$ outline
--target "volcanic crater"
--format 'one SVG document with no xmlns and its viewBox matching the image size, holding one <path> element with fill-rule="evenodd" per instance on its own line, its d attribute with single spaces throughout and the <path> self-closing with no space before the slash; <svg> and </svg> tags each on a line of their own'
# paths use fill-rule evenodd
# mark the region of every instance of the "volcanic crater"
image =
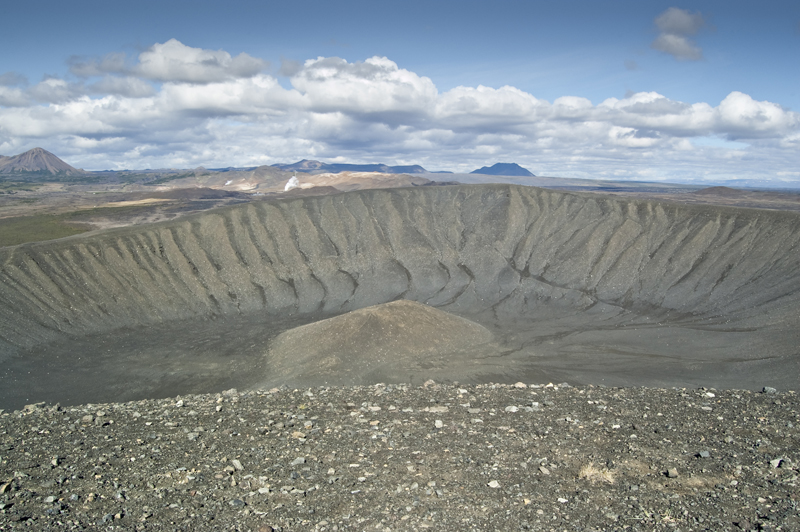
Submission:
<svg viewBox="0 0 800 532">
<path fill-rule="evenodd" d="M 800 217 L 797 213 L 666 203 L 494 184 L 372 190 L 236 205 L 157 224 L 99 231 L 64 239 L 0 249 L 0 408 L 16 408 L 38 400 L 71 404 L 153 398 L 258 386 L 422 382 L 430 378 L 468 383 L 529 381 L 616 385 L 796 388 L 800 367 L 800 252 Z"/>
</svg>

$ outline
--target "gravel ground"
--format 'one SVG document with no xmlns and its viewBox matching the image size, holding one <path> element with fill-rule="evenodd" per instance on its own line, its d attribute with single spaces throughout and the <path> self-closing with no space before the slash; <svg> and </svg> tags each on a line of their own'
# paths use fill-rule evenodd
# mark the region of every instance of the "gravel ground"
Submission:
<svg viewBox="0 0 800 532">
<path fill-rule="evenodd" d="M 762 391 L 573 387 L 566 385 L 442 385 L 430 382 L 420 387 L 386 385 L 237 392 L 75 407 L 32 405 L 0 417 L 0 530 L 400 530 L 799 530 L 800 402 L 795 392 Z"/>
</svg>

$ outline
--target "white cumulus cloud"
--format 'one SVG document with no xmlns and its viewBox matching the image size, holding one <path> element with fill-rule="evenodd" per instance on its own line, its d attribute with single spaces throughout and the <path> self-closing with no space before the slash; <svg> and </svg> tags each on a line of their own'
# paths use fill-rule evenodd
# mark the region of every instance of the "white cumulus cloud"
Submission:
<svg viewBox="0 0 800 532">
<path fill-rule="evenodd" d="M 128 76 L 107 76 L 103 77 L 100 81 L 88 86 L 88 90 L 96 94 L 112 94 L 125 96 L 135 98 L 151 96 L 156 93 L 155 88 L 148 82 L 139 78 Z"/>
<path fill-rule="evenodd" d="M 457 129 L 486 129 L 493 131 L 506 129 L 525 124 L 530 124 L 543 115 L 549 114 L 551 108 L 548 103 L 514 87 L 505 86 L 498 89 L 482 86 L 476 88 L 459 86 L 448 91 L 439 98 L 435 110 L 435 117 L 444 126 Z"/>
<path fill-rule="evenodd" d="M 71 56 L 68 60 L 69 69 L 71 73 L 79 77 L 85 78 L 99 76 L 110 73 L 122 73 L 126 71 L 126 55 L 123 53 L 111 53 L 99 58 L 87 58 L 75 56 Z"/>
<path fill-rule="evenodd" d="M 83 93 L 83 88 L 79 85 L 73 84 L 59 78 L 49 77 L 27 90 L 28 95 L 41 102 L 54 103 L 59 103 L 68 101 L 81 96 Z"/>
<path fill-rule="evenodd" d="M 734 90 L 722 101 L 717 109 L 718 125 L 718 131 L 733 139 L 772 138 L 789 137 L 800 128 L 800 114 L 789 111 L 777 104 L 765 101 L 756 101 L 748 95 Z"/>
<path fill-rule="evenodd" d="M 0 75 L 0 86 L 12 86 L 27 85 L 27 78 L 21 74 L 16 72 L 6 72 Z"/>
<path fill-rule="evenodd" d="M 19 88 L 0 85 L 0 107 L 15 107 L 28 105 L 31 101 L 25 91 Z"/>
<path fill-rule="evenodd" d="M 691 13 L 686 10 L 678 9 L 680 8 L 671 7 L 661 14 L 655 19 L 655 23 L 662 32 L 671 34 L 682 35 L 695 35 L 705 24 L 704 19 L 700 13 Z"/>
<path fill-rule="evenodd" d="M 436 87 L 430 79 L 401 68 L 394 62 L 384 57 L 372 57 L 362 62 L 349 63 L 345 60 L 337 57 L 324 58 L 320 57 L 306 62 L 291 78 L 291 85 L 303 94 L 308 109 L 318 112 L 345 111 L 354 115 L 386 114 L 388 120 L 396 120 L 400 118 L 388 118 L 395 114 L 406 115 L 424 113 L 434 104 L 438 94 Z"/>
<path fill-rule="evenodd" d="M 264 61 L 242 52 L 234 58 L 227 52 L 220 50 L 215 51 L 187 46 L 174 38 L 164 43 L 157 43 L 139 55 L 139 62 L 132 71 L 145 78 L 160 81 L 169 81 L 193 83 L 210 83 L 236 78 L 245 78 L 255 76 L 269 65 Z"/>
<path fill-rule="evenodd" d="M 695 35 L 706 24 L 700 13 L 693 13 L 675 7 L 671 7 L 654 19 L 660 33 L 652 43 L 650 47 L 671 55 L 679 60 L 697 61 L 703 58 L 702 50 L 688 37 Z"/>
</svg>

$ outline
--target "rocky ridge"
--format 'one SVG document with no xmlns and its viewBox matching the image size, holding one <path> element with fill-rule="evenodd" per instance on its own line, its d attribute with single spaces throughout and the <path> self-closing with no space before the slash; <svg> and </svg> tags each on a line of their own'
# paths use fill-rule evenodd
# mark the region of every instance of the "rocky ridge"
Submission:
<svg viewBox="0 0 800 532">
<path fill-rule="evenodd" d="M 572 387 L 568 385 L 442 385 L 428 382 L 423 386 L 389 385 L 236 391 L 116 404 L 94 404 L 66 407 L 38 404 L 0 415 L 0 530 L 422 530 L 798 530 L 800 403 L 795 392 L 761 391 Z"/>
</svg>

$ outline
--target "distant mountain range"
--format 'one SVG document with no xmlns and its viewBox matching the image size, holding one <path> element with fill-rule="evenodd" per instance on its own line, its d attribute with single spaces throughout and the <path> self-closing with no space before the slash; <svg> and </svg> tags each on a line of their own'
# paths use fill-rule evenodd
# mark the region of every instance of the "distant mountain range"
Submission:
<svg viewBox="0 0 800 532">
<path fill-rule="evenodd" d="M 214 172 L 243 171 L 259 171 L 263 174 L 269 168 L 292 172 L 293 171 L 311 174 L 350 172 L 376 172 L 388 174 L 410 174 L 453 173 L 444 171 L 430 172 L 420 165 L 407 165 L 391 166 L 383 164 L 334 164 L 305 159 L 291 164 L 275 164 L 270 167 L 235 168 L 231 167 L 210 170 Z M 71 166 L 52 153 L 37 147 L 18 155 L 9 157 L 0 155 L 0 175 L 48 174 L 62 176 L 85 176 L 93 174 Z M 535 176 L 531 172 L 515 163 L 497 163 L 490 167 L 486 167 L 470 172 L 474 174 L 517 176 Z"/>
<path fill-rule="evenodd" d="M 377 172 L 391 174 L 419 174 L 430 173 L 421 166 L 417 165 L 401 166 L 390 166 L 383 164 L 334 164 L 324 163 L 314 160 L 304 160 L 291 164 L 277 164 L 271 165 L 285 171 L 294 171 L 306 173 L 337 173 L 346 171 L 357 172 Z"/>
<path fill-rule="evenodd" d="M 46 174 L 76 176 L 88 174 L 83 170 L 74 168 L 53 154 L 41 148 L 37 147 L 18 155 L 10 157 L 0 156 L 0 174 L 42 173 Z"/>
<path fill-rule="evenodd" d="M 470 173 L 472 174 L 495 175 L 510 176 L 536 177 L 533 173 L 515 163 L 497 163 L 490 167 L 483 167 Z"/>
<path fill-rule="evenodd" d="M 438 172 L 430 172 L 420 165 L 396 166 L 390 166 L 383 164 L 331 164 L 313 160 L 302 160 L 291 164 L 277 164 L 271 165 L 285 171 L 294 171 L 308 173 L 337 173 L 346 171 L 363 172 L 376 172 L 393 174 L 453 173 L 448 171 Z M 533 173 L 515 163 L 497 163 L 490 167 L 485 167 L 472 171 L 473 174 L 535 177 Z"/>
</svg>

